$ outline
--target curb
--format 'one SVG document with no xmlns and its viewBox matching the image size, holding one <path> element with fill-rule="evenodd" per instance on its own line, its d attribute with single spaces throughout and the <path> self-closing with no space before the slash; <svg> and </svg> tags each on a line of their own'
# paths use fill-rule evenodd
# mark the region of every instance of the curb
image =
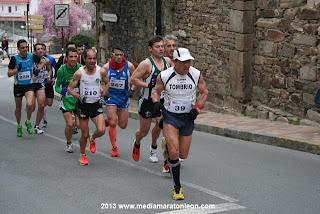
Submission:
<svg viewBox="0 0 320 214">
<path fill-rule="evenodd" d="M 277 136 L 252 132 L 230 128 L 222 126 L 209 124 L 207 123 L 195 122 L 194 129 L 196 131 L 227 137 L 242 140 L 263 144 L 275 146 L 294 150 L 306 152 L 314 154 L 320 155 L 320 143 L 314 143 L 298 139 L 290 138 L 283 136 Z M 129 118 L 137 120 L 139 119 L 138 113 L 129 109 L 128 116 L 129 114 Z M 59 101 L 60 99 L 59 95 L 55 94 L 54 99 Z M 106 110 L 104 106 L 104 113 L 106 113 Z"/>
<path fill-rule="evenodd" d="M 300 151 L 306 152 L 314 154 L 320 155 L 320 144 L 307 142 L 302 140 L 285 137 L 281 137 L 272 135 L 250 132 L 231 128 L 227 128 L 223 126 L 214 125 L 205 123 L 195 122 L 194 129 L 196 131 L 227 137 L 248 141 L 258 143 L 275 146 Z M 138 113 L 129 110 L 129 118 L 137 120 L 139 118 Z"/>
</svg>

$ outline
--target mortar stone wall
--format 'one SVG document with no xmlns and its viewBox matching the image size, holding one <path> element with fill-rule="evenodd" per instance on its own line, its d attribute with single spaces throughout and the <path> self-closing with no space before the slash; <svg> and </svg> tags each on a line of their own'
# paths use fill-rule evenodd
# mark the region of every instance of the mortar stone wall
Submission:
<svg viewBox="0 0 320 214">
<path fill-rule="evenodd" d="M 178 36 L 179 42 L 178 47 L 188 47 L 195 58 L 194 66 L 202 71 L 209 90 L 209 94 L 205 108 L 211 110 L 236 114 L 244 114 L 250 116 L 273 120 L 280 119 L 287 122 L 294 122 L 301 118 L 308 118 L 312 120 L 320 117 L 316 112 L 320 110 L 313 102 L 314 95 L 319 87 L 320 73 L 319 21 L 320 13 L 320 0 L 197 0 L 193 1 L 185 0 L 162 1 L 162 34 L 173 33 Z M 100 18 L 103 11 L 120 14 L 119 23 L 110 23 L 102 22 L 98 23 L 100 31 L 100 44 L 101 62 L 109 52 L 107 47 L 116 42 L 125 48 L 128 59 L 136 65 L 148 55 L 148 38 L 154 34 L 154 1 L 112 1 L 106 0 L 100 4 L 105 5 L 100 12 Z"/>
</svg>

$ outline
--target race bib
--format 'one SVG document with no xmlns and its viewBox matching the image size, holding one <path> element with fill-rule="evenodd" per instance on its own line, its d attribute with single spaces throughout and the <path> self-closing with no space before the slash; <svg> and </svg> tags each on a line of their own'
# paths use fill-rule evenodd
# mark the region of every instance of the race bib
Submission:
<svg viewBox="0 0 320 214">
<path fill-rule="evenodd" d="M 18 72 L 18 80 L 21 81 L 26 80 L 30 80 L 31 78 L 30 72 L 28 71 L 24 71 L 26 72 Z"/>
<path fill-rule="evenodd" d="M 190 112 L 192 108 L 191 101 L 183 101 L 175 100 L 171 100 L 170 103 L 169 111 L 175 113 L 188 113 Z"/>
<path fill-rule="evenodd" d="M 67 92 L 65 96 L 68 97 L 74 97 L 72 95 Z M 74 91 L 78 93 L 79 93 L 79 88 L 74 88 Z"/>
<path fill-rule="evenodd" d="M 111 88 L 120 89 L 124 89 L 125 87 L 125 80 L 111 79 L 110 80 L 110 86 Z"/>
<path fill-rule="evenodd" d="M 92 98 L 100 96 L 99 95 L 99 87 L 97 86 L 88 86 L 84 87 L 84 95 L 87 97 L 92 97 Z"/>
</svg>

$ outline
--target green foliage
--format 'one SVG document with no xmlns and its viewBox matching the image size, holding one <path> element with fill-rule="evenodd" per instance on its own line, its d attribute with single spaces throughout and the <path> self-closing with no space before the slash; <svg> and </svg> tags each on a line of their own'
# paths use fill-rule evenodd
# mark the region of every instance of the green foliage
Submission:
<svg viewBox="0 0 320 214">
<path fill-rule="evenodd" d="M 298 120 L 293 122 L 290 122 L 290 124 L 296 125 L 300 125 L 301 121 L 301 118 L 298 118 Z"/>
<path fill-rule="evenodd" d="M 93 37 L 89 35 L 77 34 L 76 34 L 72 36 L 69 41 L 75 42 L 76 44 L 78 43 L 82 43 L 82 44 L 87 41 L 88 41 L 90 47 L 91 47 L 95 46 L 96 42 L 96 39 Z"/>
</svg>

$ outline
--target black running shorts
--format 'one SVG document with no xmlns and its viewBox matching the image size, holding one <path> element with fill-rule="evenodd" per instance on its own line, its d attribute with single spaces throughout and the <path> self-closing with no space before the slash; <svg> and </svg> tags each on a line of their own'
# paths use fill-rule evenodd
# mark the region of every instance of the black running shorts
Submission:
<svg viewBox="0 0 320 214">
<path fill-rule="evenodd" d="M 99 103 L 100 102 L 92 103 L 82 103 L 78 100 L 76 105 L 77 113 L 77 114 L 80 119 L 84 119 L 93 118 L 103 113 L 102 105 L 101 107 Z"/>
<path fill-rule="evenodd" d="M 54 91 L 53 86 L 50 82 L 49 84 L 45 84 L 45 90 L 46 98 L 54 98 Z"/>
<path fill-rule="evenodd" d="M 30 91 L 34 91 L 34 87 L 33 84 L 28 84 L 26 85 L 14 85 L 14 96 L 17 97 L 22 97 L 24 96 L 26 92 Z"/>
</svg>

